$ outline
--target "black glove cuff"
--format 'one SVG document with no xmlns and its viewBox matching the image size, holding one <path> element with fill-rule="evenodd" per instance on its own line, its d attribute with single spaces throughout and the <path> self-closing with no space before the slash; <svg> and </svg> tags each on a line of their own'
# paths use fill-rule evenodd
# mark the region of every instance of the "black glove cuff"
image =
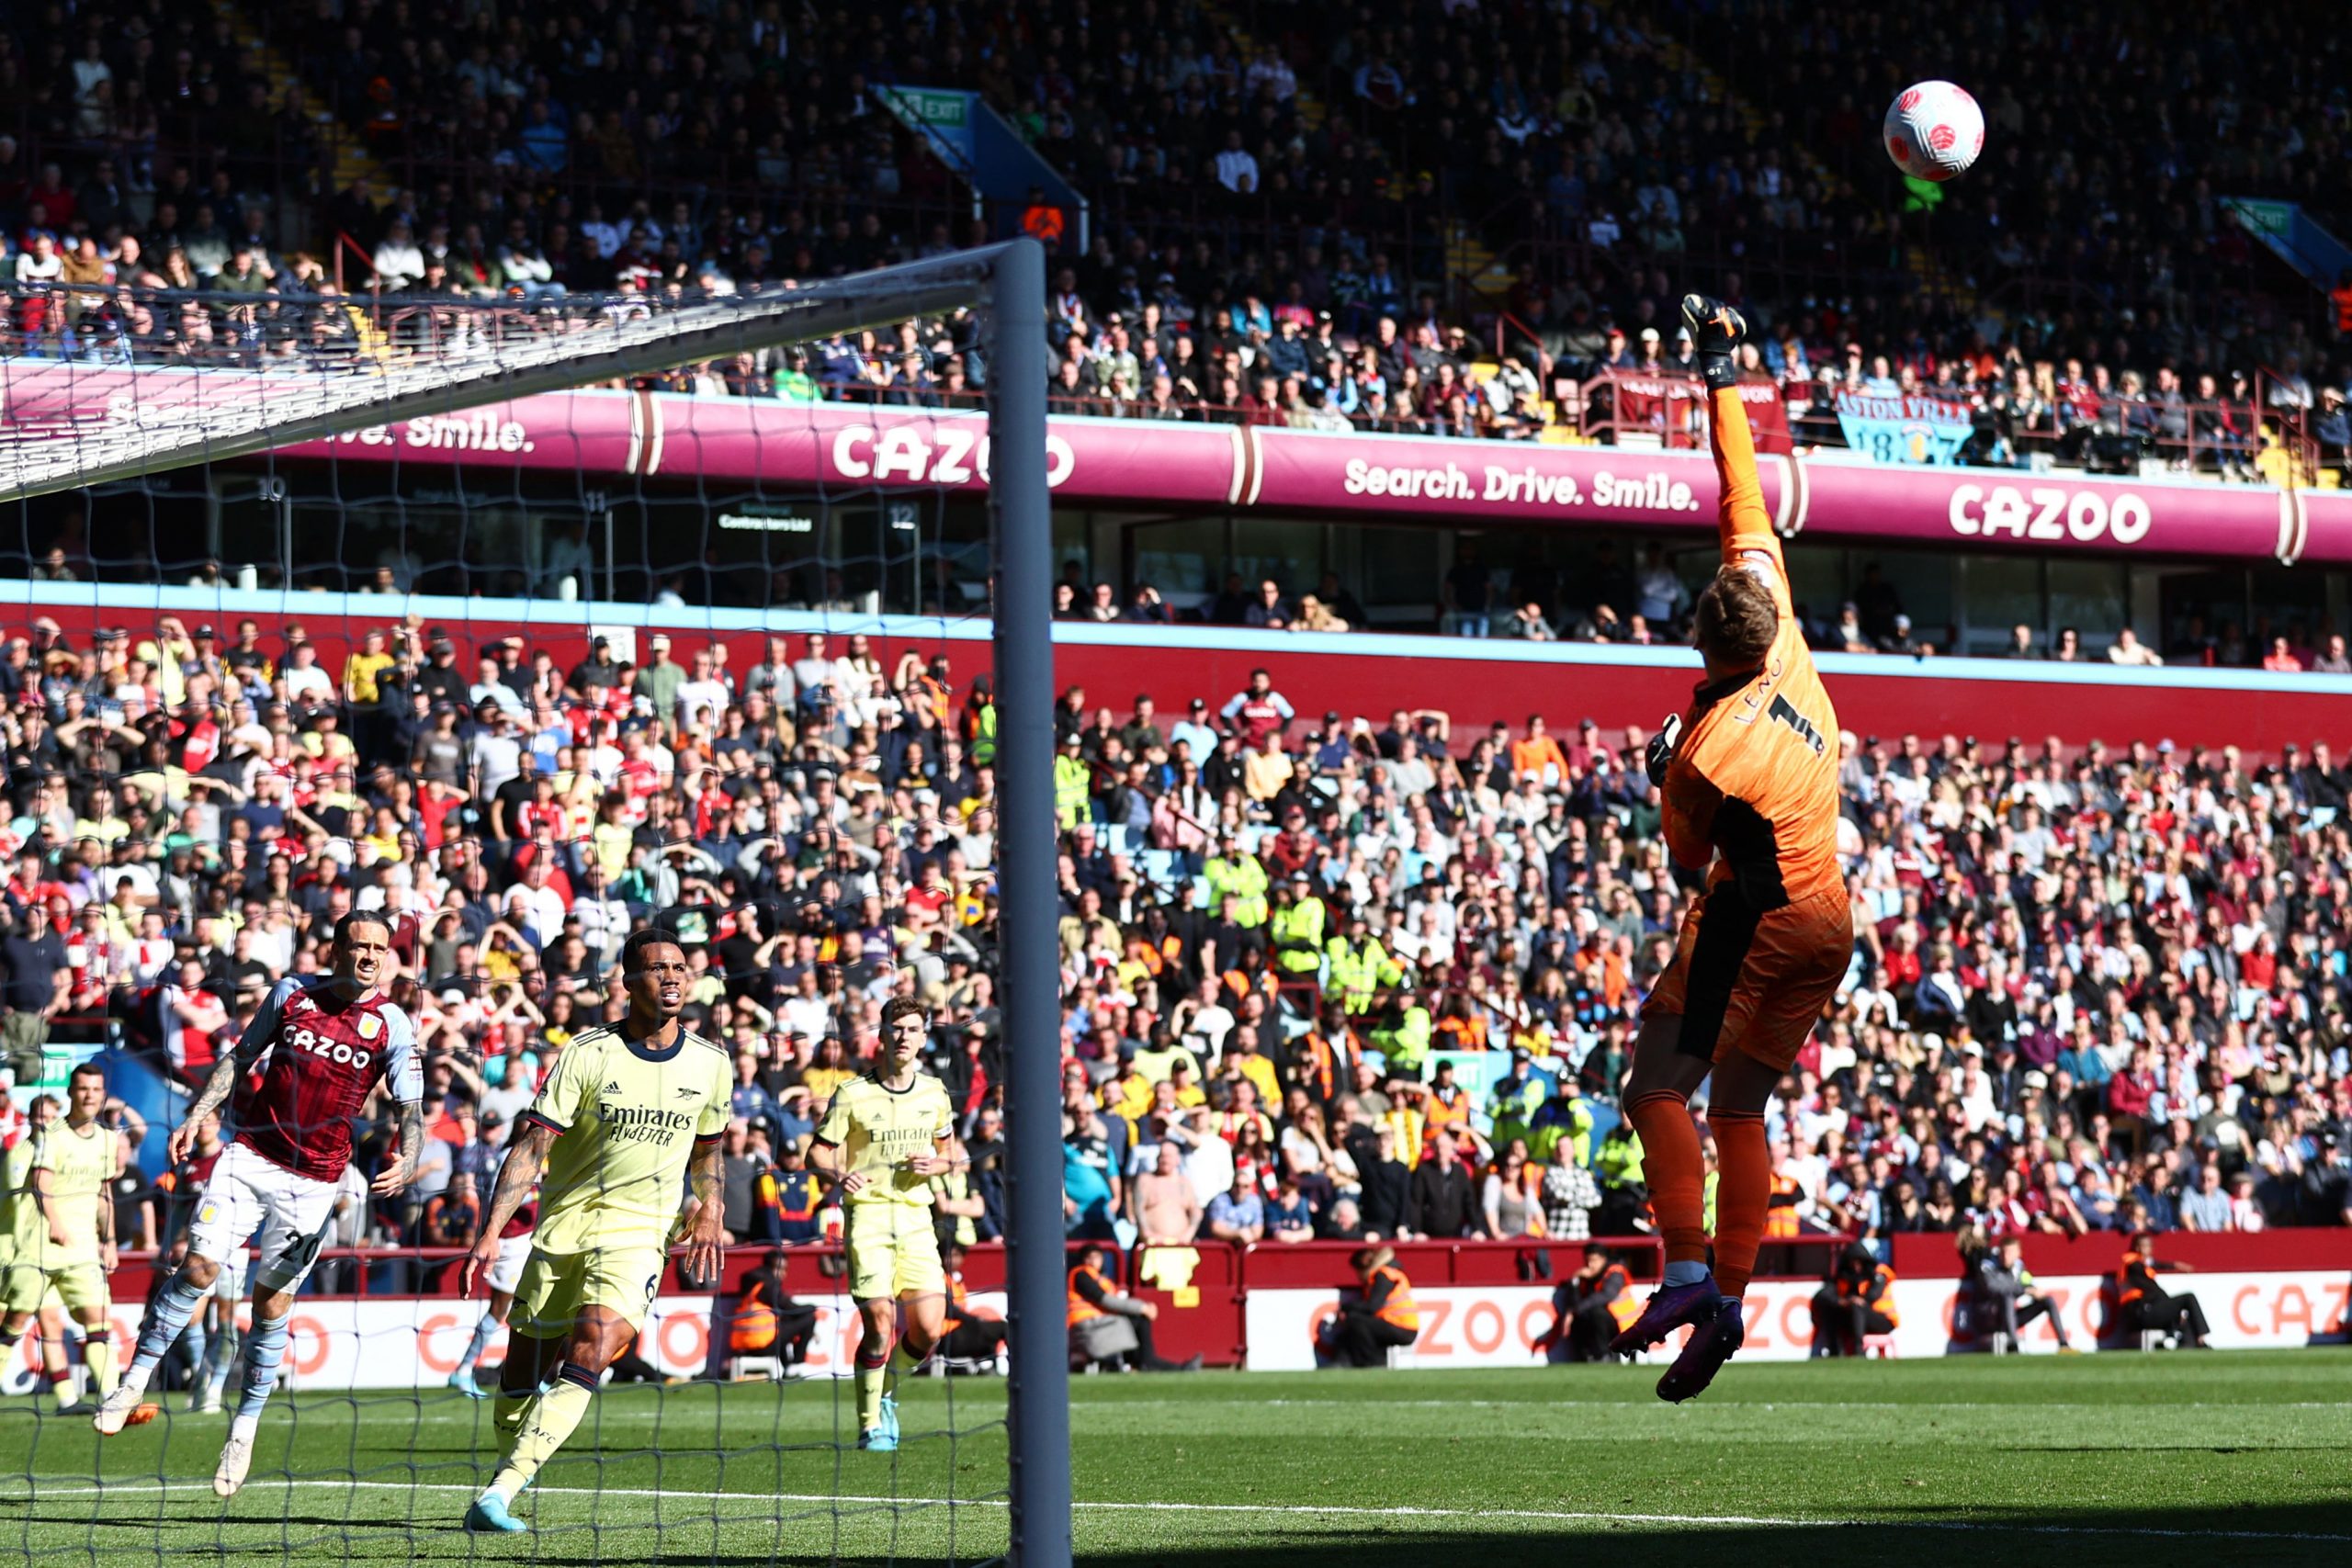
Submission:
<svg viewBox="0 0 2352 1568">
<path fill-rule="evenodd" d="M 1699 360 L 1701 373 L 1709 389 L 1719 390 L 1736 387 L 1741 374 L 1730 354 L 1702 354 Z"/>
</svg>

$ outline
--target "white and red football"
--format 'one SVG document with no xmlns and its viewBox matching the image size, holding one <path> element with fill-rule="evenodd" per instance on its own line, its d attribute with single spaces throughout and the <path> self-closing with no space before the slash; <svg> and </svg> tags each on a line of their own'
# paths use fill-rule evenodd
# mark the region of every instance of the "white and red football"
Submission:
<svg viewBox="0 0 2352 1568">
<path fill-rule="evenodd" d="M 1884 146 L 1893 161 L 1902 173 L 1933 182 L 1946 181 L 1966 170 L 1979 155 L 1984 141 L 1984 120 L 1980 106 L 1969 93 L 1950 82 L 1928 80 L 1900 93 L 1887 110 L 1883 125 Z"/>
</svg>

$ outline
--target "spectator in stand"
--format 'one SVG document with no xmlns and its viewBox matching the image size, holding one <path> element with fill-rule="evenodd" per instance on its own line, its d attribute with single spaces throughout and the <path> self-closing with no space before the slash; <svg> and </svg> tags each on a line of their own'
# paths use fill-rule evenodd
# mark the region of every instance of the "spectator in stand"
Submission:
<svg viewBox="0 0 2352 1568">
<path fill-rule="evenodd" d="M 2116 639 L 2108 651 L 2109 662 L 2118 665 L 2134 667 L 2155 667 L 2164 664 L 2162 657 L 2139 641 L 2136 632 L 2128 625 L 2119 630 Z"/>
<path fill-rule="evenodd" d="M 1137 1177 L 1131 1186 L 1133 1211 L 1129 1216 L 1142 1245 L 1184 1245 L 1193 1241 L 1204 1219 L 1204 1208 L 1183 1170 L 1182 1147 L 1170 1139 L 1164 1139 L 1157 1146 L 1153 1168 Z"/>
<path fill-rule="evenodd" d="M 1449 1132 L 1438 1131 L 1430 1134 L 1427 1154 L 1413 1172 L 1409 1228 L 1420 1235 L 1434 1237 L 1453 1237 L 1484 1234 L 1483 1216 L 1469 1169 L 1458 1157 L 1456 1138 Z"/>
</svg>

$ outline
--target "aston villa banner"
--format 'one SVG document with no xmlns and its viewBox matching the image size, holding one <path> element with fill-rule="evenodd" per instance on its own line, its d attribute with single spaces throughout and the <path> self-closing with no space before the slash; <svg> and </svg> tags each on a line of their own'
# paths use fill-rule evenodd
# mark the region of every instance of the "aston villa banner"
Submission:
<svg viewBox="0 0 2352 1568">
<path fill-rule="evenodd" d="M 1838 415 L 1848 446 L 1878 463 L 1950 464 L 1972 432 L 1972 412 L 1968 404 L 1919 396 L 1879 396 L 1840 390 L 1837 399 Z"/>
</svg>

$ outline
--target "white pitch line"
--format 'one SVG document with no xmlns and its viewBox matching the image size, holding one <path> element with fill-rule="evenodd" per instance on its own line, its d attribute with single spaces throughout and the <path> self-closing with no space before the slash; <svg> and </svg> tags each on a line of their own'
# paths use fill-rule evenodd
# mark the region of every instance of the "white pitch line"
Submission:
<svg viewBox="0 0 2352 1568">
<path fill-rule="evenodd" d="M 1797 1529 L 1893 1528 L 1955 1532 L 2326 1543 L 2352 1543 L 2352 1534 L 2222 1529 L 2190 1529 L 2060 1525 L 2008 1525 L 1985 1522 L 1628 1513 L 1624 1512 L 1358 1506 L 1214 1504 L 1188 1502 L 1080 1500 L 1071 1506 L 1080 1511 L 1275 1516 L 1379 1519 L 1505 1519 L 1537 1522 Z M 953 1499 L 803 1494 L 745 1494 L 635 1488 L 534 1487 L 538 1495 L 669 1499 L 701 1502 L 817 1503 L 870 1507 L 1003 1509 L 1010 1506 L 1001 1498 Z M 250 1483 L 256 1488 L 300 1488 L 478 1494 L 474 1483 L 281 1480 Z M 60 1490 L 38 1489 L 32 1497 L 96 1496 L 122 1493 L 209 1489 L 209 1480 L 165 1478 Z M 714 1524 L 758 1522 L 740 1517 L 713 1519 Z"/>
</svg>

